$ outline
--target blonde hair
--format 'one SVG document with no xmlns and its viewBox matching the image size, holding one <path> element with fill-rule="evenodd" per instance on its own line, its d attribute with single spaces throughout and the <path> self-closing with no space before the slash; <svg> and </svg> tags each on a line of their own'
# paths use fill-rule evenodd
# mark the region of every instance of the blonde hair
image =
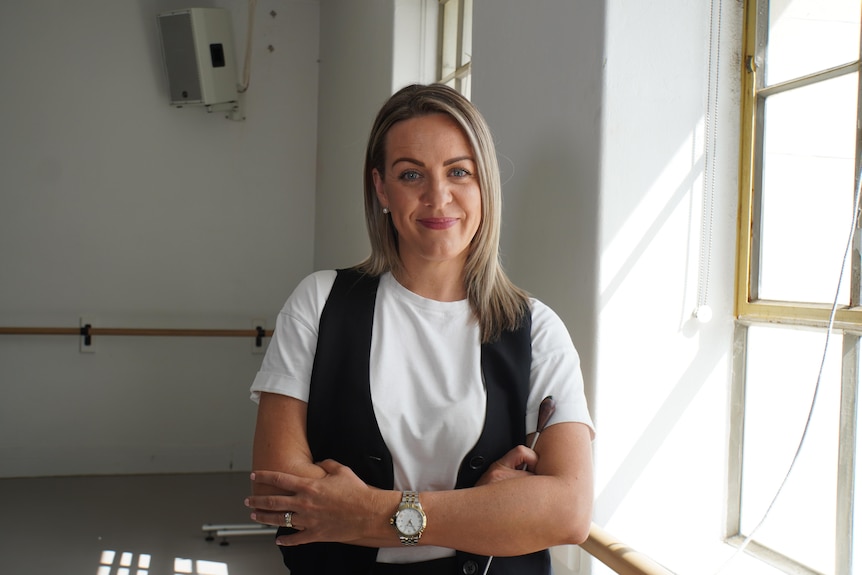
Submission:
<svg viewBox="0 0 862 575">
<path fill-rule="evenodd" d="M 407 86 L 393 95 L 380 109 L 369 136 L 364 167 L 364 191 L 366 223 L 371 244 L 371 255 L 356 268 L 374 277 L 391 270 L 397 276 L 403 269 L 398 250 L 397 232 L 390 218 L 384 213 L 376 195 L 372 172 L 375 168 L 382 176 L 385 172 L 386 135 L 393 125 L 403 120 L 431 114 L 446 114 L 460 126 L 471 145 L 476 165 L 482 205 L 482 218 L 472 242 L 465 266 L 465 287 L 468 300 L 479 324 L 482 343 L 493 342 L 504 331 L 514 331 L 520 326 L 529 309 L 529 295 L 509 280 L 502 267 L 499 257 L 502 196 L 499 169 L 493 140 L 486 122 L 474 105 L 455 90 L 442 84 Z"/>
</svg>

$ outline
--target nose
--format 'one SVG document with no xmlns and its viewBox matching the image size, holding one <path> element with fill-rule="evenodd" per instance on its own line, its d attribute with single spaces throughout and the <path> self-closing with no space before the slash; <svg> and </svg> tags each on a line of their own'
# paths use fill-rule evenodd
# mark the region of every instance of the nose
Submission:
<svg viewBox="0 0 862 575">
<path fill-rule="evenodd" d="M 423 191 L 422 200 L 425 206 L 433 208 L 440 208 L 452 201 L 452 195 L 449 183 L 445 177 L 435 177 L 428 178 L 428 183 Z"/>
</svg>

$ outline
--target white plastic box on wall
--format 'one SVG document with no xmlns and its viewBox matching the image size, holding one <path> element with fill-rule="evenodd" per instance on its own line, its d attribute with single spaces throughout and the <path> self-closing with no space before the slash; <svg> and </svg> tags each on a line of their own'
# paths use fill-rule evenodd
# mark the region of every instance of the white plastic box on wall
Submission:
<svg viewBox="0 0 862 575">
<path fill-rule="evenodd" d="M 231 20 L 229 11 L 219 8 L 190 8 L 162 13 L 157 18 L 163 57 L 167 74 L 171 104 L 177 106 L 198 105 L 211 106 L 238 101 L 237 78 Z"/>
</svg>

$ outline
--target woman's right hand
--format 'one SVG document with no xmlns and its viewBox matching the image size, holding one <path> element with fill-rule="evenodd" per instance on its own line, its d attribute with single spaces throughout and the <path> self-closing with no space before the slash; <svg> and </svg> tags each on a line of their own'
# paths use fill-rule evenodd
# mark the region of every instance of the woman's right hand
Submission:
<svg viewBox="0 0 862 575">
<path fill-rule="evenodd" d="M 394 500 L 384 504 L 376 503 L 379 498 L 389 496 L 392 500 L 397 494 L 393 491 L 384 491 L 367 486 L 350 468 L 331 460 L 325 460 L 317 467 L 327 474 L 322 478 L 307 478 L 287 473 L 268 471 L 254 471 L 251 479 L 259 488 L 254 491 L 281 493 L 285 495 L 250 495 L 244 502 L 252 511 L 252 520 L 266 525 L 284 526 L 286 512 L 291 512 L 291 525 L 301 532 L 281 537 L 277 542 L 281 545 L 295 545 L 325 541 L 352 542 L 368 537 L 371 525 L 382 524 L 388 525 L 388 514 L 397 506 Z M 377 518 L 380 509 L 385 509 L 386 517 Z M 387 529 L 385 533 L 394 539 L 394 534 Z"/>
</svg>

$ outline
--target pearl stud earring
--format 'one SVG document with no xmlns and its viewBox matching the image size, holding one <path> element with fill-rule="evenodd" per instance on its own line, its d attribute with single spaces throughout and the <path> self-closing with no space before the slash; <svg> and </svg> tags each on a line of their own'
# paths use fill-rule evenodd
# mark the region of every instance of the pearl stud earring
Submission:
<svg viewBox="0 0 862 575">
<path fill-rule="evenodd" d="M 389 208 L 387 207 L 383 207 L 383 210 L 382 210 L 384 214 L 389 214 L 390 212 Z"/>
</svg>

